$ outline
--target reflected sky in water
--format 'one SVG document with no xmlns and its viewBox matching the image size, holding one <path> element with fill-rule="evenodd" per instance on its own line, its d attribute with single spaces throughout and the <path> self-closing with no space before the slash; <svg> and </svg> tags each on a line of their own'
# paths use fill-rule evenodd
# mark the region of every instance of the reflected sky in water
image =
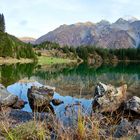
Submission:
<svg viewBox="0 0 140 140">
<path fill-rule="evenodd" d="M 83 112 L 80 112 L 85 115 L 89 115 L 91 113 L 92 109 L 92 100 L 90 99 L 79 98 L 75 98 L 70 96 L 61 96 L 60 94 L 56 93 L 55 93 L 53 97 L 54 99 L 58 99 L 64 102 L 64 103 L 58 106 L 54 106 L 51 102 L 51 104 L 54 110 L 56 115 L 58 118 L 63 120 L 63 121 L 68 119 L 69 118 L 70 120 L 73 115 L 73 113 L 79 115 L 77 114 L 79 109 Z M 36 82 L 32 82 L 30 83 L 16 83 L 7 87 L 7 90 L 11 93 L 16 95 L 21 99 L 27 102 L 27 103 L 23 109 L 22 110 L 30 112 L 32 112 L 32 110 L 29 104 L 28 97 L 27 98 L 27 93 L 28 89 L 32 86 L 39 86 L 37 87 L 43 86 L 40 83 Z"/>
</svg>

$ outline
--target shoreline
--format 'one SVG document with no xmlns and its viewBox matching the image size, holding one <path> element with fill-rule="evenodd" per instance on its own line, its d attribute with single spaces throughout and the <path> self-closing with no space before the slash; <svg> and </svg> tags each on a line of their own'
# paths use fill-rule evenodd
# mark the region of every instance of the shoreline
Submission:
<svg viewBox="0 0 140 140">
<path fill-rule="evenodd" d="M 77 60 L 73 60 L 61 58 L 54 57 L 50 57 L 40 56 L 42 57 L 38 57 L 37 64 L 40 65 L 46 65 L 61 64 L 76 63 L 77 63 Z M 32 59 L 27 59 L 23 58 L 19 59 L 9 57 L 5 58 L 0 57 L 0 65 L 7 64 L 14 64 L 19 63 L 24 64 L 28 63 L 32 63 L 35 61 Z"/>
<path fill-rule="evenodd" d="M 140 60 L 118 60 L 118 62 L 129 62 L 136 63 L 140 63 Z"/>
<path fill-rule="evenodd" d="M 27 59 L 23 58 L 19 59 L 8 57 L 9 58 L 4 58 L 0 57 L 0 65 L 5 64 L 11 64 L 22 63 L 20 64 L 28 63 L 32 63 L 35 61 L 32 59 Z"/>
<path fill-rule="evenodd" d="M 74 63 L 78 63 L 78 60 L 76 59 L 72 59 L 74 60 L 66 58 L 52 57 L 45 56 L 41 56 L 39 57 L 38 57 L 37 61 L 38 65 L 46 65 L 61 64 L 65 64 Z M 29 63 L 33 63 L 34 61 L 33 59 L 23 58 L 20 59 L 8 57 L 6 58 L 0 57 L 0 65 L 7 64 L 14 64 L 19 63 L 24 64 Z M 140 63 L 140 60 L 118 60 L 117 62 L 132 63 Z M 84 62 L 80 60 L 80 64 L 82 62 Z"/>
</svg>

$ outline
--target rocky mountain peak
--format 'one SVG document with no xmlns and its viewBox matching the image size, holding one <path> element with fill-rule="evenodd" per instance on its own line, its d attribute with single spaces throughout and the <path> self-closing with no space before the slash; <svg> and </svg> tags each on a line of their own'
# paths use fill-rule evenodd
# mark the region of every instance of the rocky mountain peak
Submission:
<svg viewBox="0 0 140 140">
<path fill-rule="evenodd" d="M 41 43 L 45 41 L 49 41 L 58 43 L 63 46 L 65 45 L 72 46 L 76 47 L 82 45 L 95 45 L 100 47 L 109 48 L 124 48 L 137 47 L 140 43 L 140 21 L 133 17 L 122 17 L 124 18 L 119 18 L 115 23 L 111 23 L 105 20 L 102 20 L 96 24 L 91 22 L 80 22 L 75 24 L 67 25 L 62 25 L 54 30 L 50 32 L 36 40 L 35 44 L 36 43 L 37 44 Z"/>
<path fill-rule="evenodd" d="M 110 22 L 106 20 L 101 20 L 101 21 L 96 24 L 98 25 L 110 25 Z"/>
<path fill-rule="evenodd" d="M 135 17 L 131 16 L 125 16 L 121 19 L 123 19 L 131 23 L 139 20 Z"/>
<path fill-rule="evenodd" d="M 128 21 L 122 18 L 120 18 L 114 23 L 119 24 L 124 24 L 128 22 Z"/>
</svg>

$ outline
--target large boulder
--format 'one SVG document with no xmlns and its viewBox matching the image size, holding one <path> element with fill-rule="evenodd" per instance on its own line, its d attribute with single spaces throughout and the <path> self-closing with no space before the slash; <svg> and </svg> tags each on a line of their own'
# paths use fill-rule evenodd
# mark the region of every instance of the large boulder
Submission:
<svg viewBox="0 0 140 140">
<path fill-rule="evenodd" d="M 106 85 L 100 82 L 101 83 L 98 83 L 95 89 L 94 99 L 92 103 L 93 109 L 94 110 L 98 109 L 99 112 L 112 112 L 116 110 L 120 107 L 121 103 L 126 99 L 126 94 L 127 86 L 126 84 L 116 88 L 117 87 L 115 87 L 111 85 Z"/>
<path fill-rule="evenodd" d="M 0 102 L 1 106 L 11 106 L 17 102 L 18 98 L 17 96 L 12 94 L 8 92 L 6 88 L 2 85 L 0 83 Z"/>
<path fill-rule="evenodd" d="M 28 94 L 27 94 L 30 106 L 33 111 L 43 112 L 47 112 L 51 110 L 53 113 L 53 108 L 50 103 L 52 101 L 55 89 L 54 87 L 47 86 L 35 87 L 37 86 L 33 86 L 29 89 L 28 90 Z"/>
<path fill-rule="evenodd" d="M 0 103 L 1 107 L 5 107 L 18 108 L 20 109 L 24 107 L 25 103 L 23 100 L 19 100 L 18 98 L 19 97 L 15 95 L 8 92 L 6 88 L 1 84 L 0 85 Z"/>
</svg>

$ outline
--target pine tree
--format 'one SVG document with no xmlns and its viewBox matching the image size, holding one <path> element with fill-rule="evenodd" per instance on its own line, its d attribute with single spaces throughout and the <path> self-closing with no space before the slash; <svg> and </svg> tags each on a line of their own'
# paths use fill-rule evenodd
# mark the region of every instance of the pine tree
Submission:
<svg viewBox="0 0 140 140">
<path fill-rule="evenodd" d="M 2 14 L 0 14 L 0 30 L 1 32 L 5 32 L 5 22 L 4 15 Z"/>
<path fill-rule="evenodd" d="M 5 37 L 5 39 L 3 45 L 2 53 L 2 57 L 8 57 L 6 56 L 13 57 L 13 48 L 11 44 L 12 44 L 11 40 L 9 39 L 7 34 L 3 36 Z"/>
</svg>

